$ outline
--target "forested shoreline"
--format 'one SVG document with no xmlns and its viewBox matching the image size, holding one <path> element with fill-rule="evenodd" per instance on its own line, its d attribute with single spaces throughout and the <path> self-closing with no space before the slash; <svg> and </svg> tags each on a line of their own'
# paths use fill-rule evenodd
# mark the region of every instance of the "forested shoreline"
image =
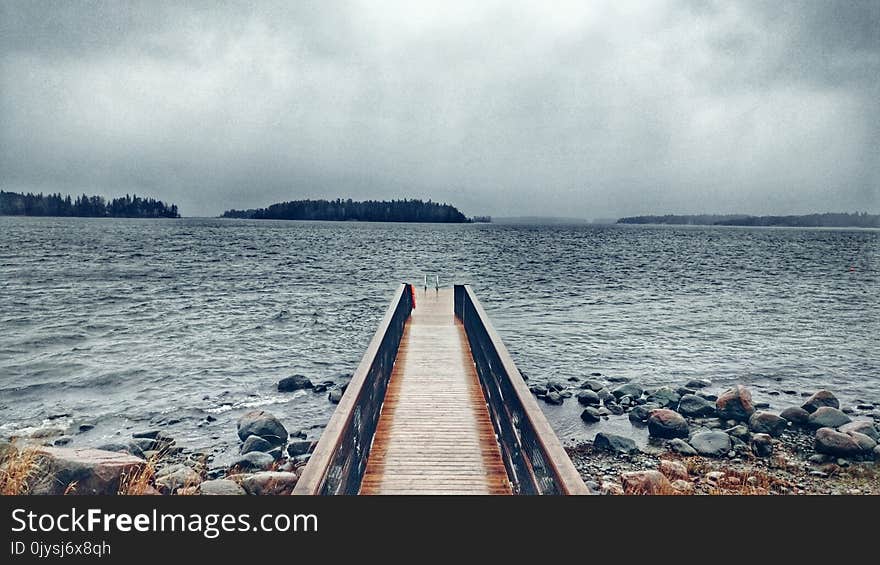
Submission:
<svg viewBox="0 0 880 565">
<path fill-rule="evenodd" d="M 695 215 L 654 215 L 627 217 L 618 219 L 617 224 L 646 224 L 751 226 L 814 227 L 864 227 L 873 228 L 880 227 L 880 215 L 869 214 L 865 212 L 847 213 L 832 213 L 831 212 L 804 215 L 766 216 L 734 215 L 715 215 L 711 214 Z"/>
<path fill-rule="evenodd" d="M 160 200 L 128 195 L 107 200 L 101 196 L 89 196 L 85 194 L 73 198 L 69 195 L 63 196 L 59 193 L 45 195 L 29 193 L 25 194 L 4 191 L 0 191 L 0 215 L 23 216 L 91 217 L 152 218 L 180 218 L 178 207 L 174 204 L 167 204 Z"/>
<path fill-rule="evenodd" d="M 452 205 L 414 199 L 383 201 L 358 201 L 337 199 L 335 200 L 301 200 L 284 202 L 273 204 L 266 208 L 239 210 L 234 209 L 225 211 L 221 217 L 228 218 L 341 221 L 404 222 L 465 223 L 470 221 L 465 215 Z"/>
</svg>

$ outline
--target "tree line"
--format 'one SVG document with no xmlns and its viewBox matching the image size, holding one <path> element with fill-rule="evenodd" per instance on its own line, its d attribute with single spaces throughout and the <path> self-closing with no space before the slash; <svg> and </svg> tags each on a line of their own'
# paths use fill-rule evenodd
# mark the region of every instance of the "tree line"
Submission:
<svg viewBox="0 0 880 565">
<path fill-rule="evenodd" d="M 639 216 L 620 218 L 616 223 L 623 224 L 659 224 L 684 225 L 760 226 L 807 227 L 880 227 L 880 215 L 873 215 L 866 212 L 846 213 L 829 213 L 802 215 L 772 216 L 730 215 L 687 215 Z"/>
<path fill-rule="evenodd" d="M 265 208 L 242 210 L 231 209 L 223 213 L 221 217 L 230 218 L 304 220 L 350 221 L 401 222 L 464 223 L 470 221 L 465 215 L 452 205 L 414 199 L 383 201 L 358 201 L 337 199 L 335 200 L 300 200 L 277 203 Z"/>
<path fill-rule="evenodd" d="M 59 193 L 45 195 L 29 193 L 25 194 L 4 191 L 0 191 L 0 215 L 37 216 L 94 217 L 155 218 L 180 218 L 177 205 L 164 203 L 160 200 L 127 195 L 106 201 L 102 196 L 89 196 L 85 194 L 72 199 L 70 195 L 63 196 Z"/>
</svg>

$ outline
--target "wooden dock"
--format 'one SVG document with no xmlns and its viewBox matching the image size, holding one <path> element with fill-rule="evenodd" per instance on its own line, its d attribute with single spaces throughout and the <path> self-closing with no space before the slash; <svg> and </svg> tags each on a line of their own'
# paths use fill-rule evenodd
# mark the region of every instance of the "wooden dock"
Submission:
<svg viewBox="0 0 880 565">
<path fill-rule="evenodd" d="M 416 307 L 406 325 L 398 350 L 359 494 L 511 494 L 511 488 L 462 323 L 455 318 L 453 308 L 453 289 L 445 288 L 440 290 L 417 290 Z"/>
<path fill-rule="evenodd" d="M 516 494 L 585 494 L 589 492 L 542 413 L 501 340 L 469 285 L 420 290 L 406 284 L 399 285 L 377 330 L 293 492 L 300 495 L 361 494 L 365 495 L 428 494 L 495 495 Z"/>
</svg>

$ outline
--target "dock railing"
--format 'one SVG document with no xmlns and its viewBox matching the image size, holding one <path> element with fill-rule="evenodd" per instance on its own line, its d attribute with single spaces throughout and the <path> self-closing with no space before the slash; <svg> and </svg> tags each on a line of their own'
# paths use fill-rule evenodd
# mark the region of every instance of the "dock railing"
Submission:
<svg viewBox="0 0 880 565">
<path fill-rule="evenodd" d="M 358 493 L 385 395 L 405 326 L 413 307 L 413 297 L 410 285 L 400 284 L 382 320 L 317 445 L 303 474 L 298 481 L 293 494 L 320 495 L 353 495 Z"/>
<path fill-rule="evenodd" d="M 454 302 L 455 316 L 463 323 L 509 477 L 515 494 L 590 494 L 587 488 L 529 390 L 505 346 L 469 285 L 454 285 Z"/>
</svg>

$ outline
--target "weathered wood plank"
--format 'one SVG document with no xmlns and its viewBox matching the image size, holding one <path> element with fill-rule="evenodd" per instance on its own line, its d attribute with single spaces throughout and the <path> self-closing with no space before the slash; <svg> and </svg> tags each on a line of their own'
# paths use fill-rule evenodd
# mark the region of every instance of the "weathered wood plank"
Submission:
<svg viewBox="0 0 880 565">
<path fill-rule="evenodd" d="M 439 291 L 418 291 L 415 308 L 407 324 L 389 384 L 361 487 L 360 494 L 511 494 L 510 484 L 463 329 L 454 318 L 451 288 Z"/>
</svg>

